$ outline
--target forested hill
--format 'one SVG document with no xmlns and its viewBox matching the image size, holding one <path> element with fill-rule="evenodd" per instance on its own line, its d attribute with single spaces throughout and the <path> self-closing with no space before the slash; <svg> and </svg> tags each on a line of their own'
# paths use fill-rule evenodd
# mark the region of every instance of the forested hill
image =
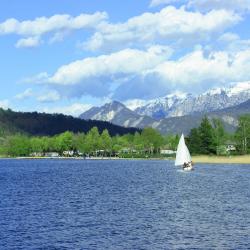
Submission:
<svg viewBox="0 0 250 250">
<path fill-rule="evenodd" d="M 134 133 L 139 130 L 135 128 L 126 128 L 106 122 L 102 121 L 88 121 L 61 114 L 51 114 L 32 112 L 15 112 L 9 109 L 8 110 L 4 110 L 0 108 L 0 136 L 4 134 L 8 134 L 18 132 L 24 133 L 32 135 L 45 135 L 50 136 L 61 133 L 67 131 L 71 131 L 75 133 L 80 132 L 86 133 L 92 128 L 96 126 L 100 133 L 106 128 L 109 132 L 112 137 L 117 134 L 122 135 L 130 133 Z"/>
</svg>

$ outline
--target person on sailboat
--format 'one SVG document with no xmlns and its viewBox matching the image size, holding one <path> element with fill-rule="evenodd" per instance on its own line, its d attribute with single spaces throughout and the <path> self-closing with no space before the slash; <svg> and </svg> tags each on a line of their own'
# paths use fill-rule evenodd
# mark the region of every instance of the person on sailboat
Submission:
<svg viewBox="0 0 250 250">
<path fill-rule="evenodd" d="M 188 168 L 190 166 L 190 162 L 184 162 L 183 167 L 183 169 Z"/>
<path fill-rule="evenodd" d="M 190 153 L 185 143 L 184 135 L 182 134 L 177 147 L 176 158 L 175 162 L 175 166 L 182 166 L 183 170 L 188 171 L 193 170 L 192 161 Z"/>
<path fill-rule="evenodd" d="M 183 168 L 183 169 L 188 168 L 192 168 L 193 166 L 193 162 L 191 161 L 187 163 L 185 162 L 184 161 Z"/>
</svg>

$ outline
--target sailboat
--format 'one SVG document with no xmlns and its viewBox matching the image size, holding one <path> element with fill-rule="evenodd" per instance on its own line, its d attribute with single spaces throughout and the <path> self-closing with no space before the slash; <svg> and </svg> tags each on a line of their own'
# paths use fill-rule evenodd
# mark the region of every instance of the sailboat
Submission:
<svg viewBox="0 0 250 250">
<path fill-rule="evenodd" d="M 182 134 L 178 144 L 177 151 L 176 155 L 175 166 L 182 166 L 184 171 L 188 171 L 193 170 L 193 166 L 190 154 L 188 149 L 185 143 L 184 135 Z"/>
</svg>

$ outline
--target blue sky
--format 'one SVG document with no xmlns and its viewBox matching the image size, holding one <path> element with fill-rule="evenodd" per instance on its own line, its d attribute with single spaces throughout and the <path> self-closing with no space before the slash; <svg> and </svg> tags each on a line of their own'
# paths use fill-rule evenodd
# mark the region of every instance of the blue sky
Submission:
<svg viewBox="0 0 250 250">
<path fill-rule="evenodd" d="M 250 0 L 142 0 L 138 1 L 130 0 L 125 1 L 109 0 L 83 0 L 79 1 L 61 0 L 47 1 L 13 0 L 9 1 L 3 0 L 0 3 L 0 73 L 0 106 L 5 108 L 9 107 L 15 110 L 28 111 L 60 112 L 68 114 L 77 115 L 94 105 L 100 105 L 108 101 L 116 99 L 130 104 L 139 100 L 146 100 L 178 92 L 190 92 L 194 94 L 198 94 L 211 88 L 220 87 L 227 87 L 234 83 L 250 81 Z"/>
</svg>

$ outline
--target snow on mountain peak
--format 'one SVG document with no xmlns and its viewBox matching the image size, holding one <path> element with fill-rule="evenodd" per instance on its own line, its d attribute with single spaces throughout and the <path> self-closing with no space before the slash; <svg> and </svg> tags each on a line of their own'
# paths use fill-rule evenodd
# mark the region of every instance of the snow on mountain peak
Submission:
<svg viewBox="0 0 250 250">
<path fill-rule="evenodd" d="M 187 98 L 188 94 L 183 92 L 181 92 L 177 91 L 173 93 L 166 96 L 164 97 L 168 99 L 173 98 L 183 99 Z"/>
<path fill-rule="evenodd" d="M 205 93 L 202 94 L 203 96 L 208 95 L 212 96 L 213 95 L 218 95 L 223 94 L 221 93 L 225 91 L 225 89 L 223 88 L 212 88 L 214 89 L 210 89 L 210 90 L 205 92 Z"/>
<path fill-rule="evenodd" d="M 127 107 L 131 110 L 133 111 L 137 109 L 138 108 L 139 108 L 143 106 L 147 103 L 147 101 L 140 99 L 133 99 L 129 100 L 124 103 L 126 107 Z"/>
</svg>

